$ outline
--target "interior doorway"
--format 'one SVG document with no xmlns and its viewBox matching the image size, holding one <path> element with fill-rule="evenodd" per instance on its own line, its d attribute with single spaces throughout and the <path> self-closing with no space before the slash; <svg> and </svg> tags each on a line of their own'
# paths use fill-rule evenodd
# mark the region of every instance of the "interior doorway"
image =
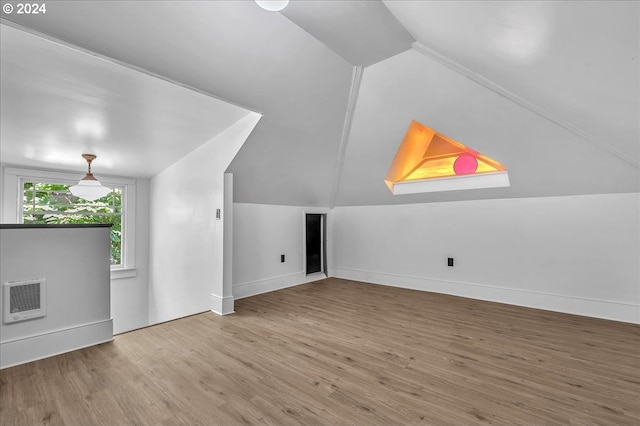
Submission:
<svg viewBox="0 0 640 426">
<path fill-rule="evenodd" d="M 326 274 L 327 269 L 326 264 L 327 259 L 326 252 L 326 214 L 316 214 L 308 213 L 305 215 L 306 245 L 306 275 L 322 272 Z"/>
</svg>

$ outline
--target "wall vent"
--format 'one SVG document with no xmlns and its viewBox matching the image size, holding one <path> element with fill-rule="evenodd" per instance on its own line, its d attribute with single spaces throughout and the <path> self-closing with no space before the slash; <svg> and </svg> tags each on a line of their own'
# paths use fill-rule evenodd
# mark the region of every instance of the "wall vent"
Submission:
<svg viewBox="0 0 640 426">
<path fill-rule="evenodd" d="M 43 278 L 33 280 L 10 282 L 5 282 L 3 286 L 3 320 L 6 324 L 18 322 L 41 317 L 46 316 L 46 280 Z"/>
</svg>

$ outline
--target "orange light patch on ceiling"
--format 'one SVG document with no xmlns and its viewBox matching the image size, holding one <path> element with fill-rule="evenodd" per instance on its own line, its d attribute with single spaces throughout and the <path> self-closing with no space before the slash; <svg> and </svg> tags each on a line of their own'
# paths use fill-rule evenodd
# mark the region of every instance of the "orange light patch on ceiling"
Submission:
<svg viewBox="0 0 640 426">
<path fill-rule="evenodd" d="M 412 121 L 385 178 L 385 182 L 394 195 L 411 193 L 510 186 L 506 166 L 434 130 L 415 121 Z"/>
</svg>

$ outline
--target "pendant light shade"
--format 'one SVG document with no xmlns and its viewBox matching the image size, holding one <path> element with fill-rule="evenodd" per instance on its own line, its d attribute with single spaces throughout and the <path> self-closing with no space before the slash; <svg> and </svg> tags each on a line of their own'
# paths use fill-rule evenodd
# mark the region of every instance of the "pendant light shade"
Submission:
<svg viewBox="0 0 640 426">
<path fill-rule="evenodd" d="M 265 10 L 270 11 L 279 11 L 285 8 L 288 4 L 290 0 L 255 0 L 258 5 Z"/>
<path fill-rule="evenodd" d="M 88 164 L 88 171 L 84 178 L 78 182 L 78 184 L 70 187 L 70 192 L 75 196 L 89 201 L 93 201 L 107 195 L 111 192 L 110 188 L 104 186 L 95 178 L 91 172 L 91 162 L 97 157 L 92 154 L 83 154 L 83 159 L 84 157 Z"/>
</svg>

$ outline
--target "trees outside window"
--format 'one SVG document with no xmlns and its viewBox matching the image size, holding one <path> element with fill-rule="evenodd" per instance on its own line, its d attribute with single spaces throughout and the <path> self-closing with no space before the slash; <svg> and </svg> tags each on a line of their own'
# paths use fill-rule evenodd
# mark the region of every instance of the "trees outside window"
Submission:
<svg viewBox="0 0 640 426">
<path fill-rule="evenodd" d="M 26 224 L 111 224 L 110 243 L 111 265 L 123 265 L 123 214 L 122 203 L 124 187 L 116 187 L 106 196 L 94 201 L 85 200 L 74 196 L 69 190 L 69 184 L 33 181 L 23 181 L 22 188 L 23 192 L 22 207 L 22 221 Z"/>
</svg>

